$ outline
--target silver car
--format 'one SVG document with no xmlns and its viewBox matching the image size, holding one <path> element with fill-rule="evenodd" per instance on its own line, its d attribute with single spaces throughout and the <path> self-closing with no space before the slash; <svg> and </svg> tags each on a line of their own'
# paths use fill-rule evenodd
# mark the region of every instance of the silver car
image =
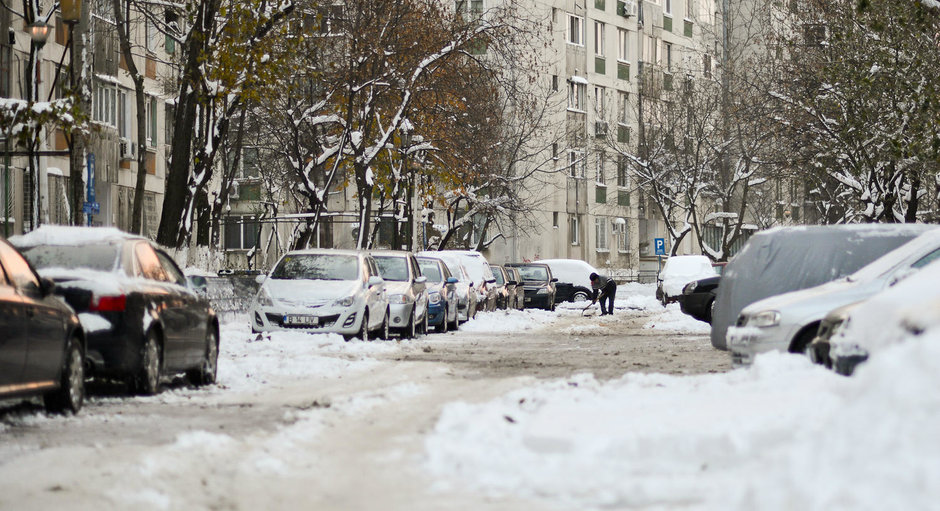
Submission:
<svg viewBox="0 0 940 511">
<path fill-rule="evenodd" d="M 749 365 L 757 354 L 770 351 L 787 351 L 795 353 L 804 353 L 816 334 L 821 321 L 833 309 L 867 299 L 940 257 L 940 229 L 932 229 L 881 257 L 847 277 L 818 286 L 770 297 L 751 304 L 744 308 L 739 316 L 735 326 L 728 329 L 728 342 L 734 365 Z"/>
<path fill-rule="evenodd" d="M 478 308 L 478 297 L 480 296 L 475 286 L 476 282 L 474 282 L 466 268 L 462 263 L 460 259 L 448 251 L 425 251 L 418 254 L 419 256 L 434 258 L 441 260 L 446 264 L 452 275 L 457 281 L 454 288 L 457 298 L 458 323 L 465 322 L 474 317 Z"/>
<path fill-rule="evenodd" d="M 372 331 L 383 339 L 389 338 L 389 306 L 384 281 L 372 256 L 364 252 L 349 250 L 316 249 L 289 252 L 282 257 L 267 276 L 259 276 L 260 288 L 250 308 L 252 331 L 300 330 L 312 332 L 333 332 L 341 334 L 348 340 L 356 336 L 367 341 Z"/>
<path fill-rule="evenodd" d="M 412 253 L 403 251 L 392 251 L 373 251 L 372 254 L 379 269 L 380 274 L 385 282 L 389 304 L 390 316 L 390 326 L 400 333 L 402 338 L 414 338 L 418 332 L 425 335 L 428 330 L 428 305 L 427 278 L 422 275 L 417 261 Z"/>
</svg>

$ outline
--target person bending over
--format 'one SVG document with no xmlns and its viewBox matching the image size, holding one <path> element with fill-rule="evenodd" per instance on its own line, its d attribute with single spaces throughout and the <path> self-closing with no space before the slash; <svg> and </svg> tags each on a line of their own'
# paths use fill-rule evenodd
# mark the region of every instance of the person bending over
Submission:
<svg viewBox="0 0 940 511">
<path fill-rule="evenodd" d="M 612 279 L 601 276 L 595 273 L 591 273 L 590 278 L 593 294 L 592 304 L 600 300 L 601 315 L 612 315 L 613 313 L 617 284 Z M 607 303 L 605 308 L 605 300 Z"/>
</svg>

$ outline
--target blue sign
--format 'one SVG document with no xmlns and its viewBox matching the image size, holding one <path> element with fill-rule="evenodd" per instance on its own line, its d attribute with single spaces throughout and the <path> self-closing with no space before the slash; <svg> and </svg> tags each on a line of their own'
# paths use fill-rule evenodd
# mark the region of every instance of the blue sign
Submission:
<svg viewBox="0 0 940 511">
<path fill-rule="evenodd" d="M 88 203 L 96 203 L 95 186 L 95 157 L 94 153 L 89 153 L 87 156 L 87 186 L 86 199 Z"/>
<path fill-rule="evenodd" d="M 83 213 L 91 215 L 92 214 L 100 214 L 100 207 L 99 203 L 95 202 L 84 202 L 82 209 Z"/>
<path fill-rule="evenodd" d="M 654 238 L 654 243 L 655 255 L 666 255 L 665 238 Z"/>
</svg>

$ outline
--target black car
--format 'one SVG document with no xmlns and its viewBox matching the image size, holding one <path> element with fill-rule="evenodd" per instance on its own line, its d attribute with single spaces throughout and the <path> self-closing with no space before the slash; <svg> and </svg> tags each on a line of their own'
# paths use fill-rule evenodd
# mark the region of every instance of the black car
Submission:
<svg viewBox="0 0 940 511">
<path fill-rule="evenodd" d="M 521 276 L 524 289 L 524 308 L 542 308 L 546 310 L 554 311 L 556 290 L 555 285 L 558 279 L 554 278 L 548 265 L 537 263 L 512 263 L 505 266 L 517 268 Z"/>
<path fill-rule="evenodd" d="M 161 377 L 184 372 L 195 385 L 212 384 L 216 379 L 219 336 L 218 320 L 208 301 L 191 286 L 171 257 L 146 239 L 111 228 L 44 226 L 26 235 L 12 239 L 41 274 L 56 281 L 56 292 L 80 315 L 87 337 L 87 361 L 93 375 L 126 380 L 134 392 L 149 395 L 159 392 Z"/>
<path fill-rule="evenodd" d="M 682 294 L 678 296 L 678 301 L 682 312 L 704 322 L 710 323 L 712 318 L 712 308 L 721 276 L 714 276 L 690 282 L 683 289 Z"/>
<path fill-rule="evenodd" d="M 17 250 L 5 240 L 0 239 L 0 399 L 42 396 L 48 411 L 78 413 L 84 401 L 84 334 L 77 316 L 66 304 L 52 294 L 54 284 L 47 279 L 41 278 Z"/>
</svg>

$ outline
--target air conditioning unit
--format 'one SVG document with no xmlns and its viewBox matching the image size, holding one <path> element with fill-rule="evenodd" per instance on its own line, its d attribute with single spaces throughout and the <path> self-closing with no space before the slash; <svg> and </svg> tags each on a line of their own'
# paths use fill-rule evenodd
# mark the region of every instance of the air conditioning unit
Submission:
<svg viewBox="0 0 940 511">
<path fill-rule="evenodd" d="M 603 137 L 607 135 L 608 131 L 608 122 L 605 120 L 597 120 L 595 123 L 595 135 L 598 137 Z"/>
<path fill-rule="evenodd" d="M 624 17 L 638 16 L 638 5 L 636 0 L 618 0 L 617 5 L 617 14 Z"/>
<path fill-rule="evenodd" d="M 132 142 L 126 138 L 121 138 L 119 143 L 120 149 L 120 160 L 134 160 L 136 157 L 136 144 Z"/>
</svg>

